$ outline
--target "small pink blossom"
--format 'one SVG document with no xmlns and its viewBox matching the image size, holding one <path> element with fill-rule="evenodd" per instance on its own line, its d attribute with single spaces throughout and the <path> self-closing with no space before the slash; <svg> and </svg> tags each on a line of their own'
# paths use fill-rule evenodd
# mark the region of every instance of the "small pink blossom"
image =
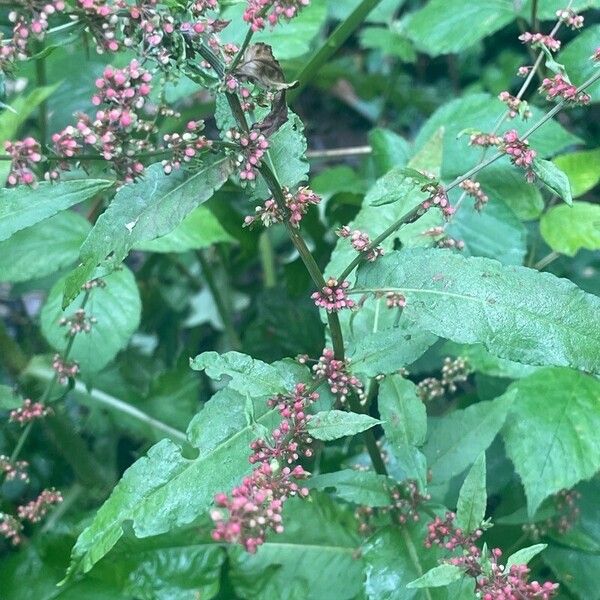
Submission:
<svg viewBox="0 0 600 600">
<path fill-rule="evenodd" d="M 559 50 L 561 46 L 561 42 L 549 35 L 537 33 L 526 32 L 519 36 L 519 40 L 526 44 L 533 46 L 537 46 L 544 45 L 549 51 L 555 52 Z"/>
<path fill-rule="evenodd" d="M 231 141 L 237 145 L 239 149 L 236 159 L 239 169 L 239 176 L 242 182 L 253 182 L 256 178 L 263 158 L 269 146 L 268 141 L 265 136 L 256 130 L 252 130 L 248 133 L 243 133 L 235 129 L 230 129 L 226 135 L 227 139 Z"/>
<path fill-rule="evenodd" d="M 11 515 L 4 513 L 0 513 L 0 536 L 4 537 L 8 541 L 14 546 L 18 546 L 22 541 L 22 534 L 23 526 L 21 522 Z"/>
<path fill-rule="evenodd" d="M 97 322 L 95 318 L 87 316 L 85 310 L 80 308 L 76 310 L 74 314 L 70 317 L 64 317 L 59 320 L 59 326 L 67 328 L 66 336 L 73 337 L 80 333 L 89 333 L 91 330 L 93 325 Z"/>
<path fill-rule="evenodd" d="M 366 396 L 363 383 L 355 376 L 348 371 L 348 361 L 337 360 L 332 349 L 325 348 L 317 363 L 312 368 L 315 380 L 325 379 L 330 388 L 330 390 L 338 399 L 340 403 L 344 404 L 347 398 L 350 393 L 355 393 L 361 403 L 366 400 Z"/>
<path fill-rule="evenodd" d="M 244 20 L 249 23 L 253 31 L 258 31 L 264 29 L 267 23 L 274 27 L 281 19 L 290 20 L 296 16 L 301 9 L 309 5 L 310 0 L 247 0 L 247 6 L 243 16 Z"/>
<path fill-rule="evenodd" d="M 11 411 L 9 417 L 9 421 L 24 425 L 32 421 L 40 419 L 52 413 L 52 409 L 38 402 L 33 402 L 29 399 L 24 399 L 22 406 Z"/>
<path fill-rule="evenodd" d="M 557 74 L 550 78 L 544 78 L 539 91 L 545 93 L 548 100 L 562 99 L 570 103 L 586 105 L 591 101 L 590 95 L 584 92 L 578 92 L 577 87 L 571 84 L 565 76 L 561 74 Z"/>
<path fill-rule="evenodd" d="M 576 30 L 582 28 L 584 24 L 584 17 L 578 14 L 571 9 L 559 9 L 556 13 L 557 18 L 566 25 L 572 29 Z"/>
<path fill-rule="evenodd" d="M 353 248 L 357 251 L 363 254 L 367 261 L 372 262 L 384 254 L 384 249 L 380 246 L 371 248 L 371 241 L 369 235 L 359 230 L 352 230 L 348 227 L 344 226 L 337 231 L 337 235 L 343 238 L 348 238 Z"/>
<path fill-rule="evenodd" d="M 512 95 L 507 91 L 503 91 L 498 95 L 499 100 L 508 106 L 508 115 L 510 119 L 514 118 L 520 114 L 524 121 L 531 117 L 531 111 L 528 107 L 527 102 L 524 101 Z"/>
<path fill-rule="evenodd" d="M 8 186 L 26 185 L 30 186 L 36 184 L 37 178 L 33 169 L 37 163 L 41 162 L 43 158 L 40 145 L 33 137 L 28 137 L 20 141 L 6 141 L 4 147 L 6 151 L 11 157 L 11 167 L 7 179 Z"/>
<path fill-rule="evenodd" d="M 487 203 L 489 199 L 487 195 L 482 191 L 480 183 L 470 179 L 464 179 L 460 184 L 460 188 L 464 190 L 466 194 L 472 197 L 475 201 L 474 208 L 479 212 L 484 208 Z"/>
<path fill-rule="evenodd" d="M 503 137 L 503 151 L 507 154 L 514 165 L 524 168 L 527 172 L 529 178 L 530 177 L 531 169 L 534 159 L 536 155 L 536 151 L 530 148 L 527 140 L 520 139 L 517 131 L 513 129 L 506 132 Z"/>
<path fill-rule="evenodd" d="M 355 307 L 355 302 L 347 296 L 347 290 L 350 285 L 348 281 L 339 282 L 333 278 L 329 278 L 322 290 L 313 293 L 311 297 L 314 301 L 316 306 L 324 309 L 328 312 L 336 312 L 345 309 L 351 309 Z"/>
<path fill-rule="evenodd" d="M 11 461 L 9 457 L 4 455 L 0 455 L 0 474 L 3 473 L 7 481 L 20 481 L 27 482 L 29 478 L 27 471 L 29 464 L 27 461 Z"/>
<path fill-rule="evenodd" d="M 25 505 L 22 505 L 17 508 L 17 513 L 20 520 L 27 520 L 33 523 L 39 522 L 47 513 L 51 506 L 62 502 L 63 498 L 61 493 L 53 488 L 43 490 L 37 498 Z"/>
</svg>

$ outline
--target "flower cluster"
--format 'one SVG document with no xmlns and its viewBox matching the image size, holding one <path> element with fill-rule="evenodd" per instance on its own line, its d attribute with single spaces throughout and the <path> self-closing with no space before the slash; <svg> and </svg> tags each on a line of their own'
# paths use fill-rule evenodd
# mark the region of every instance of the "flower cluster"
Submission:
<svg viewBox="0 0 600 600">
<path fill-rule="evenodd" d="M 69 379 L 73 379 L 78 375 L 80 368 L 79 363 L 75 361 L 69 362 L 63 359 L 60 354 L 55 354 L 53 358 L 52 366 L 56 374 L 57 380 L 61 385 L 65 385 Z"/>
<path fill-rule="evenodd" d="M 53 488 L 43 490 L 36 499 L 24 505 L 18 507 L 17 510 L 18 517 L 22 520 L 26 520 L 32 523 L 38 523 L 46 514 L 51 506 L 61 503 L 63 500 L 62 494 Z"/>
<path fill-rule="evenodd" d="M 578 501 L 581 496 L 576 490 L 562 489 L 554 497 L 554 506 L 556 513 L 542 522 L 538 523 L 524 524 L 523 531 L 536 540 L 553 532 L 562 535 L 566 534 L 572 528 L 579 518 L 580 512 Z"/>
<path fill-rule="evenodd" d="M 340 282 L 334 278 L 330 278 L 326 282 L 326 284 L 320 291 L 314 292 L 311 296 L 316 306 L 325 309 L 328 313 L 337 312 L 344 309 L 353 309 L 357 304 L 347 296 L 347 290 L 350 285 L 348 281 L 344 281 Z"/>
<path fill-rule="evenodd" d="M 578 14 L 571 9 L 559 9 L 556 13 L 557 18 L 563 23 L 572 29 L 576 30 L 582 28 L 584 24 L 584 17 Z"/>
<path fill-rule="evenodd" d="M 5 513 L 0 513 L 0 535 L 10 542 L 14 546 L 18 546 L 22 540 L 21 534 L 23 529 L 23 526 L 21 522 L 13 516 Z"/>
<path fill-rule="evenodd" d="M 463 240 L 461 240 L 448 236 L 444 236 L 444 237 L 436 241 L 436 247 L 449 249 L 462 250 L 465 248 L 465 244 Z"/>
<path fill-rule="evenodd" d="M 23 140 L 13 142 L 9 141 L 5 142 L 4 147 L 8 155 L 11 155 L 11 165 L 9 174 L 6 183 L 10 186 L 23 185 L 33 185 L 36 181 L 36 176 L 33 170 L 34 166 L 43 159 L 39 143 L 33 137 L 28 137 Z"/>
<path fill-rule="evenodd" d="M 9 417 L 9 421 L 25 425 L 32 421 L 40 419 L 52 413 L 50 408 L 38 402 L 33 402 L 29 399 L 25 399 L 21 407 L 18 408 L 11 411 Z"/>
<path fill-rule="evenodd" d="M 487 203 L 489 199 L 487 195 L 482 191 L 480 183 L 470 179 L 464 179 L 460 184 L 460 188 L 463 189 L 466 194 L 470 196 L 475 200 L 474 207 L 477 211 L 481 211 Z"/>
<path fill-rule="evenodd" d="M 429 401 L 438 398 L 442 397 L 447 393 L 455 393 L 458 388 L 457 384 L 466 381 L 471 371 L 470 367 L 466 359 L 459 357 L 455 359 L 445 357 L 441 372 L 441 378 L 428 377 L 420 382 L 417 387 L 419 396 L 425 401 Z"/>
<path fill-rule="evenodd" d="M 550 582 L 540 583 L 536 581 L 527 582 L 530 571 L 525 564 L 512 565 L 508 570 L 497 562 L 503 552 L 498 548 L 493 548 L 491 552 L 489 571 L 476 578 L 476 591 L 481 600 L 549 600 L 555 595 L 559 586 L 555 583 Z"/>
<path fill-rule="evenodd" d="M 226 138 L 236 144 L 239 149 L 236 159 L 237 164 L 239 168 L 239 176 L 242 182 L 253 182 L 256 178 L 258 170 L 262 162 L 262 159 L 269 147 L 269 143 L 265 136 L 255 129 L 246 134 L 241 132 L 236 129 L 230 129 L 226 134 Z"/>
<path fill-rule="evenodd" d="M 358 252 L 363 254 L 366 260 L 372 262 L 384 254 L 384 249 L 380 246 L 371 248 L 371 241 L 369 235 L 359 230 L 352 230 L 348 227 L 344 226 L 336 232 L 339 237 L 349 239 L 352 246 Z"/>
<path fill-rule="evenodd" d="M 76 310 L 73 316 L 60 318 L 59 325 L 67 328 L 66 337 L 72 337 L 80 333 L 88 333 L 91 331 L 92 327 L 97 321 L 94 317 L 88 317 L 84 309 L 81 308 Z"/>
<path fill-rule="evenodd" d="M 10 458 L 4 455 L 0 455 L 0 474 L 3 473 L 6 480 L 9 481 L 14 481 L 14 480 L 26 482 L 29 480 L 27 469 L 29 465 L 27 461 L 11 461 Z"/>
<path fill-rule="evenodd" d="M 422 494 L 416 481 L 409 479 L 395 486 L 390 490 L 391 502 L 389 509 L 399 524 L 402 525 L 412 522 L 420 521 L 419 508 L 423 502 L 429 501 L 432 497 L 428 494 Z"/>
<path fill-rule="evenodd" d="M 519 115 L 525 120 L 531 117 L 532 114 L 527 102 L 520 99 L 512 95 L 507 91 L 502 91 L 498 97 L 508 108 L 508 115 L 511 119 Z"/>
<path fill-rule="evenodd" d="M 504 134 L 502 148 L 504 152 L 508 155 L 513 164 L 526 169 L 526 176 L 529 181 L 533 181 L 534 176 L 531 167 L 537 152 L 530 148 L 528 140 L 519 138 L 519 133 L 515 130 L 509 130 Z"/>
<path fill-rule="evenodd" d="M 221 492 L 214 497 L 217 508 L 210 513 L 215 525 L 212 535 L 214 540 L 240 544 L 250 553 L 254 553 L 262 545 L 269 530 L 279 533 L 283 532 L 282 513 L 283 504 L 291 496 L 307 496 L 309 492 L 306 487 L 302 487 L 297 483 L 309 475 L 298 462 L 301 456 L 312 457 L 311 440 L 306 428 L 310 417 L 307 413 L 309 406 L 318 399 L 318 394 L 308 391 L 304 384 L 297 384 L 292 394 L 275 396 L 269 400 L 268 404 L 279 411 L 280 422 L 271 433 L 271 441 L 258 439 L 251 443 L 252 454 L 249 461 L 256 466 L 251 475 L 245 477 L 241 485 L 233 489 L 231 497 Z M 227 515 L 220 509 L 226 509 Z"/>
<path fill-rule="evenodd" d="M 430 194 L 428 198 L 421 203 L 421 209 L 423 213 L 435 206 L 439 207 L 445 217 L 449 217 L 454 214 L 455 210 L 451 205 L 446 191 L 443 185 L 434 182 L 426 184 L 422 187 L 421 190 Z"/>
<path fill-rule="evenodd" d="M 332 349 L 325 348 L 321 356 L 317 362 L 312 368 L 315 380 L 324 379 L 330 387 L 330 391 L 337 397 L 340 403 L 345 403 L 350 393 L 355 393 L 362 405 L 366 399 L 366 396 L 363 383 L 355 376 L 348 372 L 348 362 L 336 359 Z"/>
<path fill-rule="evenodd" d="M 571 84 L 565 76 L 561 74 L 557 74 L 551 78 L 544 78 L 540 87 L 540 93 L 545 93 L 547 100 L 554 100 L 559 98 L 571 103 L 585 105 L 589 104 L 591 100 L 590 95 L 584 92 L 580 92 L 575 85 Z"/>
<path fill-rule="evenodd" d="M 469 145 L 482 147 L 485 148 L 498 145 L 502 143 L 502 138 L 494 134 L 489 134 L 478 132 L 470 135 Z"/>
<path fill-rule="evenodd" d="M 295 17 L 301 9 L 309 5 L 310 0 L 248 0 L 246 9 L 243 15 L 243 19 L 250 24 L 252 31 L 258 31 L 264 29 L 267 23 L 273 27 L 282 19 L 289 20 Z"/>
<path fill-rule="evenodd" d="M 545 46 L 549 51 L 555 52 L 559 50 L 561 46 L 561 42 L 550 35 L 546 35 L 539 33 L 526 32 L 519 36 L 519 40 L 526 44 L 533 46 Z"/>
<path fill-rule="evenodd" d="M 386 304 L 387 308 L 404 308 L 406 305 L 406 299 L 404 295 L 400 293 L 394 292 L 387 292 L 385 298 L 386 296 Z"/>
<path fill-rule="evenodd" d="M 307 212 L 311 205 L 316 205 L 320 203 L 321 198 L 307 187 L 300 187 L 295 194 L 285 187 L 282 190 L 285 201 L 285 207 L 288 217 L 289 223 L 294 227 L 298 227 L 303 217 Z M 255 208 L 255 215 L 245 217 L 244 222 L 245 227 L 251 226 L 260 221 L 264 227 L 268 227 L 274 224 L 283 222 L 285 218 L 284 210 L 281 210 L 274 198 L 270 198 L 263 203 Z"/>
<path fill-rule="evenodd" d="M 177 133 L 169 134 L 165 134 L 163 137 L 165 148 L 170 151 L 170 159 L 162 161 L 163 168 L 166 174 L 179 169 L 182 162 L 190 162 L 199 152 L 208 148 L 212 145 L 211 141 L 199 133 L 204 129 L 204 123 L 201 121 L 189 121 L 186 126 L 186 131 L 181 135 Z"/>
</svg>

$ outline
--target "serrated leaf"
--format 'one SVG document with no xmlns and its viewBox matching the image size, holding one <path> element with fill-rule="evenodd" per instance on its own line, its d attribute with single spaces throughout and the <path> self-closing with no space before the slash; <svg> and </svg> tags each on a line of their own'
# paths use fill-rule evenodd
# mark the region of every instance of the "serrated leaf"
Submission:
<svg viewBox="0 0 600 600">
<path fill-rule="evenodd" d="M 296 599 L 301 600 L 352 600 L 360 594 L 363 577 L 363 561 L 358 552 L 360 541 L 355 532 L 355 521 L 351 511 L 345 510 L 322 494 L 312 492 L 310 501 L 291 498 L 285 505 L 283 515 L 285 529 L 282 534 L 269 536 L 256 554 L 249 554 L 239 547 L 231 547 L 229 553 L 232 582 L 239 597 L 266 600 Z"/>
<path fill-rule="evenodd" d="M 505 570 L 509 570 L 511 566 L 527 564 L 537 555 L 547 548 L 548 544 L 537 544 L 519 550 L 509 556 L 506 562 Z"/>
<path fill-rule="evenodd" d="M 573 201 L 569 180 L 567 176 L 560 168 L 550 161 L 539 159 L 535 159 L 531 168 L 535 174 L 550 190 L 564 200 L 568 205 L 572 205 Z"/>
<path fill-rule="evenodd" d="M 147 241 L 136 244 L 135 249 L 144 251 L 164 253 L 176 252 L 180 253 L 191 250 L 205 248 L 220 242 L 234 242 L 234 238 L 225 230 L 217 218 L 207 207 L 199 206 L 188 215 L 176 228 L 166 235 Z"/>
<path fill-rule="evenodd" d="M 575 256 L 579 250 L 584 248 L 592 251 L 600 249 L 600 205 L 581 201 L 576 201 L 571 207 L 563 205 L 554 206 L 543 215 L 540 221 L 540 231 L 547 244 L 556 252 L 570 256 Z"/>
<path fill-rule="evenodd" d="M 529 377 L 520 380 L 512 385 L 509 392 L 515 397 L 514 406 L 519 408 L 511 412 L 502 433 L 508 457 L 512 460 L 525 488 L 529 517 L 533 516 L 544 499 L 564 488 L 569 488 L 582 480 L 591 478 L 600 468 L 600 441 L 596 433 L 600 427 L 600 381 L 593 377 L 567 369 L 557 368 L 547 368 L 538 371 Z"/>
<path fill-rule="evenodd" d="M 437 336 L 425 331 L 419 330 L 409 320 L 401 319 L 397 327 L 393 327 L 365 335 L 355 339 L 349 348 L 348 354 L 351 359 L 351 371 L 358 376 L 373 377 L 382 374 L 389 374 L 397 372 L 400 368 L 408 366 L 425 353 L 437 340 Z"/>
<path fill-rule="evenodd" d="M 73 211 L 64 211 L 37 224 L 17 232 L 8 239 L 0 242 L 0 281 L 19 282 L 42 277 L 69 266 L 77 259 L 80 247 L 91 227 L 87 220 Z"/>
<path fill-rule="evenodd" d="M 385 379 L 380 386 L 378 405 L 387 442 L 395 459 L 403 470 L 406 478 L 416 479 L 422 492 L 427 486 L 427 465 L 425 457 L 419 448 L 425 443 L 427 428 L 427 418 L 425 406 L 416 393 L 416 385 L 396 374 Z"/>
<path fill-rule="evenodd" d="M 390 481 L 388 477 L 368 471 L 359 471 L 348 469 L 337 472 L 316 475 L 309 478 L 306 483 L 307 487 L 325 491 L 332 489 L 337 497 L 356 504 L 375 507 L 381 507 L 390 505 L 390 495 L 388 488 Z"/>
<path fill-rule="evenodd" d="M 436 587 L 440 587 L 448 585 L 464 577 L 464 571 L 460 568 L 454 565 L 448 564 L 442 564 L 430 570 L 420 577 L 419 578 L 408 583 L 406 587 L 410 589 L 419 588 Z"/>
<path fill-rule="evenodd" d="M 215 191 L 221 187 L 232 171 L 231 161 L 226 158 L 220 158 L 192 173 L 181 170 L 166 176 L 160 164 L 154 164 L 146 170 L 144 179 L 122 187 L 118 192 L 108 208 L 99 218 L 82 246 L 79 257 L 81 263 L 66 281 L 63 305 L 67 306 L 73 299 L 80 288 L 96 269 L 97 265 L 102 264 L 101 274 L 111 273 L 123 261 L 131 249 L 138 244 L 166 235 L 182 222 L 189 213 L 211 197 Z"/>
<path fill-rule="evenodd" d="M 466 129 L 473 128 L 479 131 L 491 131 L 495 126 L 502 111 L 502 106 L 491 94 L 475 93 L 448 102 L 435 111 L 421 129 L 415 140 L 415 147 L 418 151 L 440 127 L 444 127 L 443 144 L 442 179 L 452 179 L 466 172 L 480 160 L 482 153 L 481 148 L 468 145 L 468 140 L 465 136 L 457 138 L 458 133 Z M 579 141 L 577 137 L 570 133 L 555 120 L 550 120 L 528 138 L 540 157 L 546 158 Z M 509 129 L 515 129 L 523 135 L 529 127 L 528 122 L 515 120 L 503 125 L 500 134 Z M 531 105 L 532 114 L 531 121 L 536 122 L 544 116 L 544 110 Z M 478 4 L 473 6 L 478 8 Z"/>
<path fill-rule="evenodd" d="M 318 412 L 308 423 L 307 428 L 309 433 L 317 439 L 324 441 L 329 441 L 360 433 L 382 422 L 368 415 L 348 412 L 337 410 Z"/>
<path fill-rule="evenodd" d="M 483 521 L 485 517 L 487 503 L 486 480 L 486 465 L 485 452 L 482 452 L 475 461 L 468 473 L 464 481 L 459 494 L 456 517 L 457 526 L 461 528 L 465 533 L 470 533 L 477 529 Z"/>
<path fill-rule="evenodd" d="M 363 290 L 392 290 L 403 294 L 408 301 L 403 313 L 421 328 L 459 343 L 480 343 L 497 356 L 531 365 L 567 366 L 600 373 L 600 299 L 582 291 L 569 281 L 524 267 L 504 266 L 493 260 L 482 258 L 467 258 L 445 250 L 408 249 L 383 256 L 375 263 L 360 267 L 357 278 L 357 288 Z"/>
<path fill-rule="evenodd" d="M 205 370 L 208 376 L 219 381 L 224 375 L 231 377 L 229 388 L 245 396 L 247 394 L 253 397 L 273 396 L 282 393 L 290 392 L 298 381 L 297 372 L 290 369 L 288 365 L 270 365 L 238 352 L 230 352 L 223 354 L 211 351 L 205 352 L 190 360 L 190 365 L 193 370 L 201 371 Z"/>
<path fill-rule="evenodd" d="M 255 428 L 247 424 L 244 414 L 245 401 L 242 395 L 230 391 L 220 393 L 219 406 L 213 407 L 210 400 L 199 414 L 189 432 L 190 443 L 200 451 L 195 459 L 183 455 L 180 447 L 170 440 L 163 440 L 154 446 L 126 471 L 109 498 L 98 511 L 90 525 L 83 531 L 74 547 L 67 579 L 88 571 L 110 551 L 122 536 L 125 523 L 131 522 L 136 537 L 143 538 L 161 534 L 192 523 L 212 505 L 214 494 L 232 488 L 251 467 L 248 461 L 248 445 L 256 437 Z M 256 401 L 255 410 L 257 423 L 269 427 L 275 426 L 277 410 L 268 408 L 262 397 Z"/>
<path fill-rule="evenodd" d="M 74 179 L 57 183 L 41 182 L 34 188 L 23 186 L 0 189 L 0 241 L 7 239 L 16 232 L 36 224 L 72 206 L 88 199 L 113 185 L 113 181 L 97 179 Z"/>
<path fill-rule="evenodd" d="M 383 176 L 393 168 L 405 166 L 409 159 L 411 150 L 407 141 L 402 137 L 396 133 L 388 129 L 382 128 L 375 128 L 369 132 L 368 137 L 369 144 L 371 147 L 371 158 L 375 165 L 377 177 Z"/>
<path fill-rule="evenodd" d="M 110 362 L 127 343 L 139 324 L 141 312 L 141 302 L 135 278 L 129 269 L 124 267 L 119 271 L 115 272 L 105 278 L 105 287 L 98 287 L 91 290 L 89 300 L 85 308 L 86 315 L 97 319 L 89 332 L 76 334 L 69 358 L 78 362 L 83 373 L 87 375 L 99 371 Z M 43 307 L 40 316 L 42 333 L 54 349 L 60 352 L 64 352 L 69 342 L 66 332 L 67 328 L 59 325 L 63 317 L 70 318 L 83 302 L 84 293 L 80 294 L 71 308 L 66 313 L 61 309 L 62 295 L 65 280 L 61 279 L 53 286 Z"/>
<path fill-rule="evenodd" d="M 480 402 L 462 410 L 456 410 L 443 417 L 431 417 L 428 422 L 428 434 L 426 442 L 423 447 L 423 452 L 427 458 L 427 462 L 432 474 L 432 480 L 438 482 L 445 482 L 458 475 L 476 460 L 479 455 L 489 447 L 504 423 L 513 399 L 508 395 L 491 401 Z"/>
</svg>

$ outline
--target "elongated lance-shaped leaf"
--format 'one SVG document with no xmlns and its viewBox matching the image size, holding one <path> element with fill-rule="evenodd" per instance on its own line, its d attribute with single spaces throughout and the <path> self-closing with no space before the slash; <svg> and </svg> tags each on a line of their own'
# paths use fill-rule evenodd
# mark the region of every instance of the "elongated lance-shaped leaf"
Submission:
<svg viewBox="0 0 600 600">
<path fill-rule="evenodd" d="M 0 241 L 7 239 L 16 232 L 31 226 L 72 206 L 88 199 L 113 185 L 113 181 L 98 179 L 74 179 L 58 183 L 41 182 L 34 188 L 23 186 L 7 189 L 0 189 Z"/>
<path fill-rule="evenodd" d="M 486 465 L 485 452 L 481 452 L 469 471 L 461 488 L 459 496 L 456 517 L 457 526 L 461 528 L 464 532 L 470 533 L 478 528 L 484 519 L 485 515 L 487 502 L 486 483 Z"/>
<path fill-rule="evenodd" d="M 382 422 L 368 415 L 336 410 L 318 412 L 308 423 L 308 431 L 314 437 L 320 440 L 329 441 L 360 433 Z"/>
<path fill-rule="evenodd" d="M 360 269 L 357 280 L 357 290 L 388 290 L 400 292 L 407 298 L 406 316 L 422 328 L 459 343 L 482 343 L 493 355 L 527 364 L 565 366 L 600 374 L 600 299 L 581 290 L 570 281 L 523 267 L 502 265 L 495 260 L 475 257 L 467 258 L 445 250 L 409 249 L 392 253 Z"/>
<path fill-rule="evenodd" d="M 99 218 L 82 246 L 80 253 L 80 264 L 67 280 L 64 293 L 63 306 L 67 306 L 74 298 L 85 281 L 89 279 L 98 265 L 102 263 L 101 274 L 107 274 L 120 264 L 134 246 L 167 234 L 180 224 L 189 213 L 212 196 L 214 192 L 222 186 L 232 171 L 232 162 L 227 158 L 221 158 L 192 173 L 182 170 L 166 176 L 160 164 L 155 164 L 147 169 L 144 179 L 121 188 L 108 208 Z"/>
</svg>

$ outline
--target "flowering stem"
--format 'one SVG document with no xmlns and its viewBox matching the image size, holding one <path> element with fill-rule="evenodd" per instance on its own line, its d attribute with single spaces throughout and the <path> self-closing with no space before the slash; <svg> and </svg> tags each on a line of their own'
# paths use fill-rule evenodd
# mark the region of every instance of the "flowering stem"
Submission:
<svg viewBox="0 0 600 600">
<path fill-rule="evenodd" d="M 315 54 L 311 58 L 294 78 L 298 80 L 298 85 L 287 94 L 291 103 L 299 94 L 302 90 L 321 68 L 337 51 L 352 34 L 362 23 L 369 13 L 379 4 L 381 0 L 363 0 L 350 15 L 343 21 L 338 26 Z"/>
<path fill-rule="evenodd" d="M 38 121 L 40 142 L 43 147 L 46 144 L 48 131 L 48 104 L 45 98 L 39 105 L 39 116 Z M 46 68 L 45 58 L 42 57 L 35 60 L 35 65 L 37 84 L 39 88 L 45 87 L 47 83 Z M 38 52 L 43 52 L 43 44 L 39 43 L 38 46 Z"/>
<path fill-rule="evenodd" d="M 401 217 L 391 225 L 381 234 L 373 240 L 367 248 L 367 252 L 375 248 L 383 241 L 395 232 L 398 228 L 404 224 L 412 222 L 418 218 L 421 209 L 420 205 Z M 447 186 L 445 188 L 446 193 L 458 186 L 464 181 L 470 178 L 505 155 L 503 152 L 498 152 L 485 161 L 478 164 L 464 174 L 458 177 Z M 525 139 L 540 128 L 548 121 L 554 117 L 563 108 L 567 101 L 563 99 L 552 109 L 547 113 L 535 124 L 522 135 L 522 139 Z M 361 263 L 366 252 L 365 252 L 354 258 L 344 270 L 338 279 L 343 280 Z M 600 79 L 600 70 L 577 88 L 576 93 L 579 93 Z"/>
<path fill-rule="evenodd" d="M 266 288 L 274 288 L 276 285 L 276 275 L 275 260 L 272 243 L 269 234 L 269 230 L 265 229 L 260 235 L 259 240 L 259 250 L 260 256 L 264 279 L 264 284 Z"/>
<path fill-rule="evenodd" d="M 231 312 L 217 284 L 213 275 L 212 268 L 203 251 L 199 250 L 196 254 L 202 268 L 202 273 L 213 298 L 224 327 L 231 346 L 234 350 L 238 350 L 242 347 L 242 343 L 235 329 Z"/>
</svg>

